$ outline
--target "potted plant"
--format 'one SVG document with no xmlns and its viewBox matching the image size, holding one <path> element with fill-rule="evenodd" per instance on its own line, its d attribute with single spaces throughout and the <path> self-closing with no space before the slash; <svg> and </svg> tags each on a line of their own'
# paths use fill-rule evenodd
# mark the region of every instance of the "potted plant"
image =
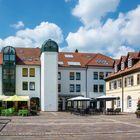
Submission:
<svg viewBox="0 0 140 140">
<path fill-rule="evenodd" d="M 139 97 L 137 105 L 137 109 L 135 113 L 137 118 L 140 118 L 140 99 Z"/>
</svg>

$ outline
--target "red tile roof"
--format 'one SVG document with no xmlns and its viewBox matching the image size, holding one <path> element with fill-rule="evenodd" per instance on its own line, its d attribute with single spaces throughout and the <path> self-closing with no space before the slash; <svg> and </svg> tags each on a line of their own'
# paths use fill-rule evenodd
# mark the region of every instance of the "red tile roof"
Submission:
<svg viewBox="0 0 140 140">
<path fill-rule="evenodd" d="M 63 62 L 64 63 L 58 66 L 69 67 L 73 66 L 78 67 L 95 66 L 104 66 L 113 67 L 113 61 L 115 61 L 111 58 L 101 54 L 89 53 L 70 52 L 69 52 L 59 52 L 58 56 L 59 62 Z M 19 65 L 40 65 L 40 48 L 15 48 L 16 52 L 16 64 Z M 2 53 L 0 53 L 0 64 L 2 64 Z M 76 63 L 75 65 L 70 65 L 69 62 L 72 64 L 72 63 Z M 77 63 L 80 64 L 81 65 L 76 65 Z M 100 61 L 102 62 L 97 62 Z"/>
<path fill-rule="evenodd" d="M 16 50 L 16 54 L 17 58 L 16 59 L 16 63 L 19 65 L 40 65 L 40 48 L 15 48 Z"/>
<path fill-rule="evenodd" d="M 100 67 L 101 66 L 112 67 L 114 62 L 115 61 L 111 58 L 102 54 L 96 54 L 96 56 L 90 60 L 87 64 L 89 66 L 99 66 Z"/>
<path fill-rule="evenodd" d="M 139 61 L 140 58 L 139 53 L 135 52 L 129 52 L 127 56 L 122 56 L 120 59 L 120 63 L 122 59 L 123 62 L 127 61 L 128 57 L 129 56 L 133 57 L 132 58 L 137 60 L 133 65 L 133 66 L 128 68 L 127 66 L 124 70 L 119 70 L 118 72 L 114 72 L 109 75 L 106 79 L 107 80 L 113 79 L 114 78 L 119 77 L 123 75 L 128 75 L 126 74 L 132 73 L 138 70 L 140 71 L 140 59 Z"/>
</svg>

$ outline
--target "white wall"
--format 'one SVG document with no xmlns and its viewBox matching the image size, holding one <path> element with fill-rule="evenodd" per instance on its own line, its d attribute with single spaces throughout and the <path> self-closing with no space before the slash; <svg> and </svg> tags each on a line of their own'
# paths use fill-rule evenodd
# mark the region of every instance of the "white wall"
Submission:
<svg viewBox="0 0 140 140">
<path fill-rule="evenodd" d="M 58 80 L 57 76 L 58 72 L 58 53 L 56 52 L 43 52 L 41 55 L 41 110 L 44 111 L 58 111 Z"/>
<path fill-rule="evenodd" d="M 18 95 L 29 96 L 30 98 L 33 97 L 39 97 L 40 99 L 40 66 L 36 66 L 24 65 L 16 65 L 16 94 Z M 22 77 L 22 68 L 28 68 L 28 77 Z M 29 77 L 29 68 L 35 68 L 35 77 Z M 22 89 L 22 85 L 23 81 L 24 81 L 28 82 L 28 90 L 26 91 Z M 35 90 L 30 90 L 29 87 L 29 82 L 36 82 L 35 83 Z"/>
<path fill-rule="evenodd" d="M 61 92 L 59 92 L 59 94 L 63 94 L 74 95 L 84 95 L 86 98 L 86 78 L 85 80 L 86 76 L 86 72 L 85 68 L 69 68 L 59 67 L 59 70 L 57 71 L 61 72 L 61 80 L 58 80 L 58 83 L 61 84 Z M 75 80 L 70 80 L 69 76 L 70 72 L 74 72 L 75 74 Z M 80 72 L 81 74 L 81 80 L 76 80 L 76 72 Z M 75 92 L 70 92 L 70 84 L 74 84 L 75 86 Z M 76 92 L 76 84 L 80 84 L 81 86 L 81 92 Z"/>
<path fill-rule="evenodd" d="M 105 89 L 106 85 L 105 87 L 105 82 L 106 81 L 102 80 L 97 79 L 99 80 L 94 80 L 93 77 L 93 73 L 95 72 L 99 72 L 97 73 L 102 72 L 104 72 L 104 77 L 105 75 L 106 72 L 111 72 L 114 70 L 112 68 L 102 67 L 89 67 L 87 71 L 87 87 L 88 97 L 93 98 L 100 96 L 104 94 L 105 94 Z M 93 85 L 95 84 L 100 85 L 104 85 L 104 92 L 100 93 L 102 92 L 93 92 Z M 98 77 L 99 79 L 99 74 Z"/>
</svg>

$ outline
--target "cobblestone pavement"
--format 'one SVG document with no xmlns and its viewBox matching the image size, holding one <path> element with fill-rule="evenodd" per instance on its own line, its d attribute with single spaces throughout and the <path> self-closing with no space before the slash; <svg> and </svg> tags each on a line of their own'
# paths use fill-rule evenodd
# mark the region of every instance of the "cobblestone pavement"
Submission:
<svg viewBox="0 0 140 140">
<path fill-rule="evenodd" d="M 18 116 L 6 117 L 0 116 L 0 140 L 94 140 L 107 140 L 111 139 L 116 140 L 140 140 L 140 119 L 136 118 L 135 114 L 110 115 L 96 115 L 80 116 L 68 113 L 69 112 L 41 112 L 39 116 L 34 116 L 24 117 Z"/>
</svg>

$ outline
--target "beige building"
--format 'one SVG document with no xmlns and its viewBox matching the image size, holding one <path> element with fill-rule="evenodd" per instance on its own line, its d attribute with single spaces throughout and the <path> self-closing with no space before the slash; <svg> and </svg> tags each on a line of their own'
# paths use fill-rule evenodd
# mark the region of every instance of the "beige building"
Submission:
<svg viewBox="0 0 140 140">
<path fill-rule="evenodd" d="M 138 53 L 133 53 L 131 52 L 126 55 L 128 56 L 122 56 L 119 60 L 115 60 L 114 65 L 114 71 L 111 75 L 106 78 L 106 95 L 108 95 L 119 96 L 119 100 L 113 101 L 108 101 L 106 104 L 106 108 L 109 108 L 114 106 L 116 108 L 122 108 L 120 109 L 124 112 L 135 112 L 137 108 L 138 97 L 139 99 L 140 97 L 140 52 Z"/>
</svg>

